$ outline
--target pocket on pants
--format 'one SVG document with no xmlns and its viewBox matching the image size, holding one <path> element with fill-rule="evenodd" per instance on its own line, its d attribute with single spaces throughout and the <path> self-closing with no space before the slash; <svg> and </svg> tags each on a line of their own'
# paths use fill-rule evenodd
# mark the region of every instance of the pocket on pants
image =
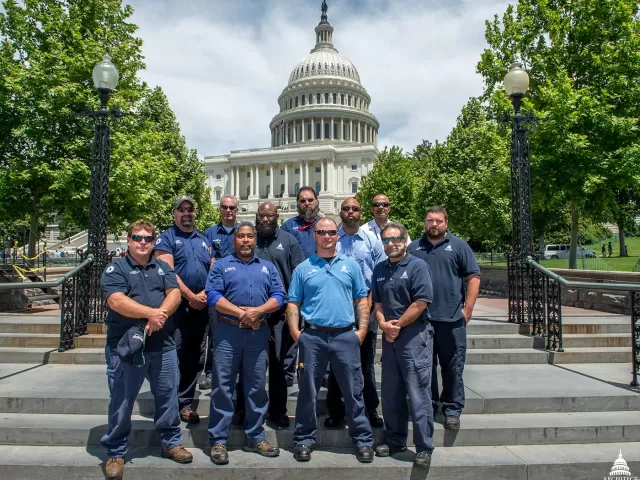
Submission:
<svg viewBox="0 0 640 480">
<path fill-rule="evenodd" d="M 418 382 L 420 388 L 425 388 L 430 387 L 432 368 L 432 364 L 426 359 L 414 359 L 414 365 Z"/>
</svg>

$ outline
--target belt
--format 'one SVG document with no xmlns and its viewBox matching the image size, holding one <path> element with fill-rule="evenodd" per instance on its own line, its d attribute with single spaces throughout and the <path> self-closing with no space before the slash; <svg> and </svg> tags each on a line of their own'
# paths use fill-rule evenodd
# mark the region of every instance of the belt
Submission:
<svg viewBox="0 0 640 480">
<path fill-rule="evenodd" d="M 233 320 L 229 318 L 225 317 L 219 313 L 218 312 L 217 319 L 217 320 L 230 325 L 240 328 L 251 328 L 249 325 L 243 324 L 239 321 Z M 260 323 L 264 323 L 266 321 L 262 319 Z"/>
<path fill-rule="evenodd" d="M 320 326 L 306 322 L 305 326 L 313 330 L 329 332 L 334 332 L 339 333 L 348 331 L 353 330 L 354 324 L 344 327 L 334 327 Z"/>
</svg>

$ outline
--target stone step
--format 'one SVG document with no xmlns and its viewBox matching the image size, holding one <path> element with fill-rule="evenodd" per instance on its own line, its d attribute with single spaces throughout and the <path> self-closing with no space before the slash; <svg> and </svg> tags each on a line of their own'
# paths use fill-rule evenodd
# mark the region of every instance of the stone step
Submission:
<svg viewBox="0 0 640 480">
<path fill-rule="evenodd" d="M 563 352 L 549 352 L 549 363 L 556 364 L 596 363 L 624 363 L 632 361 L 632 352 L 630 347 L 607 347 L 605 348 L 565 348 Z"/>
<path fill-rule="evenodd" d="M 60 337 L 59 333 L 0 333 L 0 347 L 41 348 L 47 347 L 51 349 L 59 347 Z"/>
<path fill-rule="evenodd" d="M 50 334 L 60 334 L 60 317 L 59 313 L 56 315 L 43 316 L 31 315 L 16 315 L 0 314 L 0 334 L 6 333 Z M 88 334 L 106 334 L 106 325 L 102 324 L 88 324 Z"/>
<path fill-rule="evenodd" d="M 227 480 L 304 478 L 308 480 L 324 480 L 328 477 L 353 480 L 455 480 L 472 478 L 476 480 L 559 480 L 574 479 L 587 480 L 607 477 L 620 449 L 632 473 L 640 471 L 640 443 L 583 444 L 480 447 L 462 447 L 436 448 L 429 471 L 414 468 L 412 464 L 413 453 L 409 451 L 390 458 L 375 458 L 371 464 L 359 464 L 355 458 L 353 449 L 314 450 L 311 462 L 297 463 L 290 452 L 282 451 L 279 457 L 266 459 L 256 454 L 231 449 L 229 466 L 216 466 L 210 462 L 207 451 L 191 450 L 195 459 L 191 464 L 181 465 L 160 457 L 158 448 L 133 449 L 129 454 L 124 476 L 129 480 L 155 479 L 159 480 L 223 478 Z M 0 470 L 3 480 L 48 480 L 52 478 L 94 479 L 103 477 L 103 465 L 106 458 L 105 449 L 98 447 L 0 446 Z"/>
<path fill-rule="evenodd" d="M 530 413 L 522 414 L 462 415 L 460 431 L 454 432 L 445 430 L 441 423 L 435 423 L 434 443 L 436 447 L 449 446 L 484 446 L 589 443 L 605 443 L 640 442 L 640 416 L 637 411 L 625 412 Z M 106 415 L 5 414 L 0 417 L 0 444 L 22 445 L 77 446 L 99 446 L 100 439 L 107 430 Z M 152 417 L 134 415 L 132 419 L 132 430 L 128 442 L 131 447 L 160 446 L 160 439 L 155 429 Z M 316 446 L 324 448 L 347 448 L 353 444 L 347 428 L 327 429 L 322 424 L 324 417 L 319 417 Z M 187 448 L 206 448 L 209 444 L 207 427 L 208 419 L 203 417 L 198 425 L 182 425 L 183 443 Z M 268 421 L 265 427 L 267 440 L 284 448 L 291 448 L 293 425 L 285 429 L 271 428 Z M 244 428 L 233 426 L 227 444 L 235 448 L 242 447 L 245 440 Z M 375 443 L 384 442 L 384 429 L 374 429 Z M 413 429 L 409 423 L 408 445 L 413 446 Z"/>
<path fill-rule="evenodd" d="M 629 387 L 631 364 L 582 364 L 557 366 L 546 364 L 532 365 L 470 365 L 465 368 L 465 402 L 464 415 L 477 414 L 640 411 L 640 390 Z M 68 365 L 0 364 L 0 413 L 27 414 L 69 414 L 108 415 L 109 396 L 104 365 Z M 135 403 L 133 414 L 154 416 L 154 404 L 148 382 L 145 381 Z M 209 415 L 210 391 L 197 391 L 193 407 L 202 416 Z M 288 391 L 287 409 L 291 416 L 296 412 L 298 388 L 295 383 Z M 323 387 L 318 394 L 317 411 L 320 416 L 326 414 L 326 391 Z M 376 377 L 379 383 L 381 377 L 380 367 L 376 367 Z"/>
</svg>

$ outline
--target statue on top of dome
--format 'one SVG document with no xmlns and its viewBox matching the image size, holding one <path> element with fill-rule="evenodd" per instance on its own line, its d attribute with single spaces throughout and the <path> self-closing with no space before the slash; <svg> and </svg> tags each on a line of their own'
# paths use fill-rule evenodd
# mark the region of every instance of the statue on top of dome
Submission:
<svg viewBox="0 0 640 480">
<path fill-rule="evenodd" d="M 326 0 L 323 0 L 321 8 L 322 13 L 323 17 L 326 17 L 328 9 L 328 4 L 327 6 Z"/>
</svg>

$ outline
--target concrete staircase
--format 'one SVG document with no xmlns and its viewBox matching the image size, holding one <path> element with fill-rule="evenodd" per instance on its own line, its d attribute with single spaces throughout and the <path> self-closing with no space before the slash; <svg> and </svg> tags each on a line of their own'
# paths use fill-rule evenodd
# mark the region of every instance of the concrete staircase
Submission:
<svg viewBox="0 0 640 480">
<path fill-rule="evenodd" d="M 469 353 L 465 376 L 466 405 L 459 432 L 444 431 L 441 418 L 436 419 L 436 447 L 430 472 L 412 469 L 411 452 L 389 459 L 376 459 L 371 465 L 360 465 L 353 456 L 346 428 L 331 430 L 322 428 L 323 417 L 319 418 L 318 447 L 310 464 L 297 464 L 287 450 L 291 444 L 291 429 L 282 429 L 266 424 L 268 439 L 282 446 L 281 457 L 272 460 L 241 451 L 244 431 L 234 428 L 230 439 L 231 461 L 227 467 L 214 466 L 206 455 L 208 440 L 205 417 L 200 425 L 183 427 L 185 445 L 194 452 L 195 463 L 180 466 L 159 457 L 159 439 L 153 428 L 153 400 L 146 381 L 135 405 L 130 460 L 125 469 L 125 478 L 191 479 L 208 478 L 242 479 L 249 478 L 280 479 L 304 475 L 308 478 L 391 479 L 421 478 L 434 479 L 589 479 L 606 477 L 621 450 L 633 475 L 640 476 L 640 390 L 630 387 L 630 325 L 628 317 L 584 315 L 565 318 L 565 353 L 545 353 L 541 340 L 524 334 L 529 328 L 508 324 L 503 317 L 473 319 L 468 329 Z M 53 316 L 0 316 L 0 479 L 69 478 L 100 478 L 104 452 L 98 442 L 105 430 L 109 399 L 104 368 L 104 327 L 92 324 L 89 335 L 77 339 L 78 348 L 64 353 L 57 353 L 59 319 Z M 203 416 L 208 416 L 210 392 L 200 392 L 195 409 Z M 289 389 L 288 414 L 294 415 L 297 398 L 297 385 Z M 384 441 L 384 430 L 375 430 L 376 442 Z M 318 402 L 318 415 L 324 415 L 324 401 Z"/>
</svg>

